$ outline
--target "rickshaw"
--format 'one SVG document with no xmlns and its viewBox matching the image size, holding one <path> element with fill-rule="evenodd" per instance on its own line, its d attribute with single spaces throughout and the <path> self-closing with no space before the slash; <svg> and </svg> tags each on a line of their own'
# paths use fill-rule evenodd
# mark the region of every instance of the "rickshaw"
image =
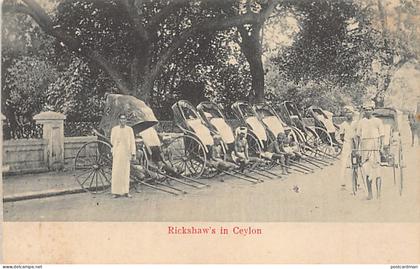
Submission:
<svg viewBox="0 0 420 269">
<path fill-rule="evenodd" d="M 333 164 L 328 162 L 328 159 L 337 159 L 334 153 L 330 154 L 333 147 L 332 139 L 328 132 L 321 128 L 317 127 L 308 126 L 304 121 L 303 117 L 299 111 L 293 103 L 289 101 L 284 101 L 279 107 L 279 115 L 284 122 L 289 126 L 291 126 L 297 135 L 301 146 L 307 155 L 311 155 L 315 157 L 320 161 L 324 161 L 330 164 Z"/>
<path fill-rule="evenodd" d="M 212 178 L 221 173 L 227 174 L 235 177 L 241 179 L 255 183 L 263 181 L 259 179 L 242 173 L 237 170 L 233 172 L 218 169 L 212 162 L 214 159 L 212 155 L 213 153 L 213 147 L 220 146 L 222 151 L 222 155 L 223 161 L 226 161 L 228 157 L 227 153 L 229 150 L 223 139 L 227 139 L 225 133 L 217 145 L 212 137 L 216 134 L 220 134 L 214 128 L 207 125 L 205 120 L 191 103 L 185 100 L 180 100 L 173 105 L 172 108 L 174 115 L 174 121 L 184 134 L 195 138 L 195 141 L 183 141 L 187 146 L 192 149 L 192 154 L 189 155 L 194 163 L 200 167 L 200 176 L 207 178 Z M 199 151 L 194 149 L 200 149 Z M 213 111 L 214 113 L 218 111 Z"/>
<path fill-rule="evenodd" d="M 257 157 L 261 157 L 261 154 L 263 154 L 270 141 L 265 128 L 258 118 L 255 111 L 253 109 L 247 102 L 241 101 L 236 101 L 231 107 L 237 119 L 241 121 L 244 125 L 248 127 L 248 132 L 249 142 L 250 148 L 255 148 L 255 153 L 258 154 Z"/>
<path fill-rule="evenodd" d="M 404 179 L 403 173 L 404 163 L 403 150 L 400 132 L 398 124 L 398 113 L 396 109 L 392 108 L 375 108 L 371 115 L 378 118 L 382 121 L 384 128 L 383 151 L 380 152 L 381 158 L 381 166 L 384 167 L 392 168 L 394 185 L 398 187 L 398 193 L 402 196 Z M 352 174 L 352 191 L 355 195 L 359 187 L 358 181 L 359 175 L 364 178 L 362 167 L 361 148 L 360 150 L 357 141 L 353 141 L 353 149 L 351 154 Z M 362 180 L 363 184 L 364 180 Z"/>
<path fill-rule="evenodd" d="M 230 156 L 234 150 L 234 146 L 235 136 L 233 131 L 231 127 L 227 122 L 226 118 L 220 107 L 216 104 L 212 102 L 207 101 L 203 101 L 197 106 L 197 110 L 200 114 L 211 131 L 211 132 L 220 136 L 224 153 L 225 153 L 224 158 L 225 160 L 233 162 L 233 160 Z M 260 154 L 260 148 L 257 141 L 255 137 L 250 134 L 248 129 L 247 140 L 250 146 L 249 147 L 249 155 L 254 158 L 259 158 Z M 278 175 L 275 175 L 265 170 L 257 171 L 257 166 L 253 168 L 248 167 L 248 172 L 253 173 L 269 178 L 272 177 L 260 172 L 263 172 L 279 177 Z"/>
<path fill-rule="evenodd" d="M 323 144 L 328 144 L 332 145 L 332 149 L 329 153 L 333 155 L 337 156 L 341 153 L 342 149 L 342 143 L 338 142 L 337 138 L 337 134 L 339 130 L 339 126 L 333 123 L 332 114 L 316 106 L 310 106 L 306 111 L 308 116 L 312 117 L 314 121 L 315 125 L 315 131 L 320 139 L 325 143 Z M 329 136 L 326 136 L 325 133 L 329 133 Z"/>
<path fill-rule="evenodd" d="M 227 151 L 231 151 L 235 139 L 233 130 L 232 129 L 227 122 L 226 118 L 220 107 L 216 104 L 212 102 L 208 101 L 203 101 L 197 106 L 197 110 L 206 124 L 214 134 L 215 133 L 219 134 L 224 143 L 228 147 Z"/>
<path fill-rule="evenodd" d="M 270 129 L 265 127 L 254 107 L 250 106 L 247 102 L 242 101 L 238 101 L 232 104 L 232 109 L 235 115 L 243 124 L 247 126 L 249 131 L 252 142 L 258 145 L 259 153 L 259 158 L 265 157 L 266 158 L 270 156 L 274 152 L 270 150 L 275 142 L 276 144 L 276 135 L 271 135 Z M 295 164 L 293 164 L 298 167 L 290 168 L 293 170 L 304 173 L 313 172 L 306 167 L 302 167 L 296 163 Z M 267 168 L 271 168 L 278 163 L 274 160 L 268 162 Z M 277 129 L 281 129 L 281 133 L 285 131 L 283 126 L 277 126 L 276 130 Z"/>
<path fill-rule="evenodd" d="M 284 122 L 273 108 L 273 107 L 266 103 L 260 103 L 253 106 L 254 109 L 258 115 L 258 117 L 266 128 L 268 137 L 269 143 L 271 143 L 275 140 L 279 133 L 284 133 L 290 139 L 288 140 L 296 142 L 298 146 L 299 144 L 299 140 L 298 135 L 295 131 L 294 128 L 289 126 Z M 316 163 L 317 160 L 308 156 L 303 156 L 305 155 L 299 146 L 299 150 L 299 151 L 302 156 L 302 160 L 308 163 L 312 166 L 323 169 L 323 167 Z M 302 166 L 311 170 L 313 169 L 309 167 Z"/>
<path fill-rule="evenodd" d="M 112 127 L 117 126 L 119 115 L 124 114 L 127 116 L 127 125 L 131 127 L 136 136 L 136 143 L 138 162 L 131 163 L 130 167 L 131 171 L 130 176 L 131 184 L 129 185 L 137 189 L 141 185 L 147 186 L 151 188 L 175 195 L 187 192 L 174 186 L 171 182 L 176 181 L 184 185 L 188 185 L 191 187 L 199 187 L 190 183 L 193 179 L 182 175 L 176 176 L 167 174 L 159 170 L 151 171 L 150 161 L 148 159 L 149 154 L 144 144 L 142 139 L 137 135 L 153 127 L 159 123 L 152 110 L 142 101 L 132 96 L 116 94 L 109 94 L 106 98 L 105 112 L 99 125 L 99 129 L 94 131 L 97 139 L 83 145 L 77 152 L 74 163 L 75 175 L 76 180 L 83 190 L 96 194 L 106 192 L 111 185 L 112 153 L 112 146 L 109 139 Z M 181 155 L 184 152 L 176 150 L 180 137 L 174 137 L 165 142 L 165 152 L 176 152 Z M 181 136 L 183 140 L 186 137 Z M 187 157 L 184 153 L 183 157 Z"/>
</svg>

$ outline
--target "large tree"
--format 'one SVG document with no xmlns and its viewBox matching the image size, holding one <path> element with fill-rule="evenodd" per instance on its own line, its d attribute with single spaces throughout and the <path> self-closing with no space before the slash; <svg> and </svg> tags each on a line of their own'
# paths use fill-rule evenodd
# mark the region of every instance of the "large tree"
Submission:
<svg viewBox="0 0 420 269">
<path fill-rule="evenodd" d="M 283 74 L 288 78 L 296 83 L 314 80 L 328 80 L 340 85 L 346 85 L 363 79 L 365 69 L 370 68 L 372 57 L 377 49 L 372 40 L 372 33 L 368 31 L 369 23 L 365 18 L 364 12 L 354 2 L 346 1 L 316 0 L 307 0 L 288 3 L 298 19 L 300 30 L 295 37 L 292 46 L 282 51 L 276 60 Z"/>
<path fill-rule="evenodd" d="M 395 73 L 406 63 L 411 60 L 417 60 L 419 55 L 419 1 L 404 0 L 398 1 L 387 1 L 377 0 L 365 1 L 305 0 L 303 1 L 288 1 L 284 3 L 294 13 L 299 25 L 300 30 L 295 37 L 292 46 L 282 51 L 275 61 L 286 80 L 291 80 L 300 85 L 315 82 L 338 86 L 344 89 L 352 88 L 360 94 L 364 94 L 366 98 L 373 98 L 378 106 L 383 106 L 384 97 Z M 360 89 L 365 88 L 365 93 Z"/>
<path fill-rule="evenodd" d="M 47 34 L 55 38 L 58 43 L 66 49 L 84 57 L 91 63 L 102 68 L 114 82 L 118 92 L 134 95 L 148 101 L 156 81 L 165 69 L 170 59 L 180 52 L 188 42 L 199 43 L 200 37 L 216 32 L 239 27 L 242 37 L 244 52 L 249 62 L 253 76 L 253 87 L 254 95 L 261 99 L 264 91 L 264 82 L 261 63 L 256 57 L 261 57 L 258 40 L 261 26 L 276 4 L 273 0 L 262 1 L 218 0 L 145 0 L 141 1 L 127 0 L 94 1 L 84 0 L 65 0 L 59 3 L 51 14 L 34 0 L 24 0 L 20 3 L 11 0 L 3 2 L 3 12 L 13 11 L 27 14 L 32 17 L 42 30 Z M 250 5 L 257 6 L 257 9 L 242 8 Z M 248 29 L 247 34 L 243 29 Z"/>
</svg>

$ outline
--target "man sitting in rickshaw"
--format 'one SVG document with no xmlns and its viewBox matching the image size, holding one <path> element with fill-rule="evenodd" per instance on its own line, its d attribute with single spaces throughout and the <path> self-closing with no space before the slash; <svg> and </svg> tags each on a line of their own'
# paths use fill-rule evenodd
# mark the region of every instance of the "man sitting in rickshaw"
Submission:
<svg viewBox="0 0 420 269">
<path fill-rule="evenodd" d="M 239 165 L 242 171 L 249 163 L 255 165 L 258 163 L 264 162 L 264 160 L 272 160 L 279 161 L 283 164 L 282 166 L 284 169 L 284 158 L 283 154 L 279 148 L 277 143 L 273 143 L 268 151 L 260 152 L 261 158 L 253 157 L 249 156 L 248 143 L 246 136 L 247 136 L 247 127 L 238 127 L 236 130 L 236 135 L 234 145 L 234 151 L 232 151 L 232 158 L 235 163 Z M 285 174 L 287 173 L 285 170 Z"/>
<path fill-rule="evenodd" d="M 237 164 L 240 166 L 240 170 L 243 171 L 247 165 L 251 164 L 255 164 L 261 161 L 260 159 L 255 157 L 249 156 L 249 147 L 247 139 L 247 133 L 248 129 L 245 127 L 239 127 L 235 130 L 235 134 L 234 149 L 231 154 L 232 160 Z"/>
<path fill-rule="evenodd" d="M 280 160 L 281 165 L 283 174 L 288 174 L 290 173 L 288 169 L 290 165 L 290 159 L 294 157 L 294 152 L 292 148 L 290 146 L 290 142 L 286 134 L 282 133 L 278 133 L 277 140 L 275 146 L 275 150 L 279 155 L 280 153 L 282 157 Z"/>
<path fill-rule="evenodd" d="M 210 165 L 211 165 L 219 170 L 224 171 L 230 171 L 235 169 L 239 167 L 235 164 L 235 163 L 227 161 L 224 160 L 223 155 L 224 153 L 222 147 L 222 139 L 220 135 L 214 135 L 213 137 L 214 141 L 214 145 L 211 148 L 211 152 Z"/>
<path fill-rule="evenodd" d="M 157 132 L 154 127 L 152 127 L 140 132 L 140 135 L 143 140 L 144 146 L 145 146 L 148 159 L 149 163 L 148 162 L 149 170 L 149 174 L 152 178 L 156 178 L 158 174 L 154 175 L 159 171 L 162 171 L 171 176 L 177 177 L 178 174 L 176 170 L 172 165 L 168 163 L 167 158 L 170 158 L 170 152 L 164 152 L 162 149 L 162 139 Z"/>
<path fill-rule="evenodd" d="M 292 160 L 298 162 L 302 159 L 302 156 L 299 150 L 299 147 L 296 142 L 291 140 L 285 133 L 279 133 L 277 137 L 276 143 L 274 143 L 275 147 L 275 150 L 276 154 L 281 156 L 283 157 L 279 160 L 282 166 L 283 174 L 287 174 L 290 173 L 288 169 Z"/>
</svg>

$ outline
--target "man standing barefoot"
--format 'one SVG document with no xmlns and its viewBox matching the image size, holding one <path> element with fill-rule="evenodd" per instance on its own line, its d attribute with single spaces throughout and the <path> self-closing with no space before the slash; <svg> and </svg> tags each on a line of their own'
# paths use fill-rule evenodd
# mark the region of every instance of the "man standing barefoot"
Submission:
<svg viewBox="0 0 420 269">
<path fill-rule="evenodd" d="M 114 198 L 122 196 L 131 197 L 129 193 L 130 171 L 130 160 L 134 160 L 136 156 L 136 148 L 134 134 L 132 128 L 126 125 L 127 119 L 125 115 L 120 115 L 119 120 L 119 125 L 112 128 L 111 133 L 111 140 L 113 157 L 112 172 L 111 192 Z"/>
<path fill-rule="evenodd" d="M 383 150 L 384 128 L 381 120 L 372 116 L 374 105 L 373 101 L 363 104 L 364 117 L 359 122 L 357 129 L 357 134 L 361 151 L 362 161 L 362 170 L 364 174 L 368 191 L 368 195 L 367 199 L 369 200 L 373 198 L 372 184 L 374 179 L 376 184 L 376 195 L 378 199 L 380 197 L 381 183 L 381 158 L 380 154 Z"/>
</svg>

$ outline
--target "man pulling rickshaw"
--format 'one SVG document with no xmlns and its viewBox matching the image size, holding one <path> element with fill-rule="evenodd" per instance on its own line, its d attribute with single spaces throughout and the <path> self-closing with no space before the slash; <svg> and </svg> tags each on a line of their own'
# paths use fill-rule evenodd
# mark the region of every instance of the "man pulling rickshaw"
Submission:
<svg viewBox="0 0 420 269">
<path fill-rule="evenodd" d="M 375 106 L 373 102 L 366 102 L 363 106 L 363 117 L 358 123 L 356 131 L 356 139 L 358 146 L 357 153 L 359 156 L 363 180 L 365 181 L 368 194 L 367 199 L 370 200 L 373 198 L 373 189 L 372 186 L 374 181 L 375 183 L 376 198 L 379 199 L 380 195 L 382 179 L 381 157 L 381 153 L 383 150 L 384 128 L 382 121 L 372 115 Z"/>
</svg>

